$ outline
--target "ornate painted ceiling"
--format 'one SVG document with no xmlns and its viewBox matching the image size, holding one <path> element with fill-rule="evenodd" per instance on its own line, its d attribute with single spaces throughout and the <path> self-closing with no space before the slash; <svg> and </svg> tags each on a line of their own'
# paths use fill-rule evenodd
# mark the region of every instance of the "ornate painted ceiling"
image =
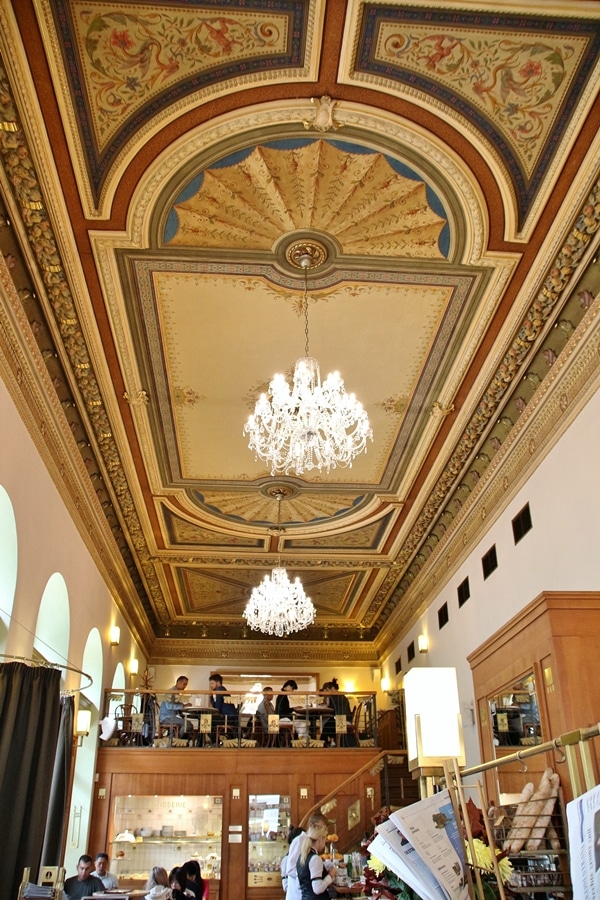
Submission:
<svg viewBox="0 0 600 900">
<path fill-rule="evenodd" d="M 329 658 L 373 665 L 403 635 L 478 538 L 481 498 L 487 490 L 483 515 L 494 515 L 572 411 L 575 393 L 543 425 L 531 413 L 562 369 L 594 308 L 600 280 L 595 259 L 600 223 L 600 3 L 387 2 L 300 0 L 106 2 L 102 0 L 0 0 L 0 186 L 6 226 L 1 230 L 3 323 L 2 372 L 108 584 L 150 660 L 244 661 Z M 368 412 L 374 440 L 350 468 L 274 477 L 249 449 L 241 429 L 275 372 L 290 374 L 308 339 L 323 375 L 337 369 Z M 248 630 L 242 615 L 249 593 L 279 560 L 302 581 L 318 612 L 314 626 L 284 640 Z M 291 245 L 309 239 L 325 247 L 326 260 L 307 274 L 309 332 L 304 328 L 304 278 L 288 257 Z M 508 456 L 517 434 L 529 429 L 529 453 Z M 274 489 L 285 488 L 278 530 Z"/>
</svg>

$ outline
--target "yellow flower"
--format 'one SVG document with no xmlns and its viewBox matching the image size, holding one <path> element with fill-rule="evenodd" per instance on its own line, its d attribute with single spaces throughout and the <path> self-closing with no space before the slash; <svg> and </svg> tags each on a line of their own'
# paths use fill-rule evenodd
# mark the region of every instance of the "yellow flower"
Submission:
<svg viewBox="0 0 600 900">
<path fill-rule="evenodd" d="M 382 872 L 386 869 L 386 865 L 382 861 L 371 855 L 369 859 L 369 868 L 373 870 L 377 875 L 381 875 Z"/>
<path fill-rule="evenodd" d="M 474 864 L 471 858 L 470 844 L 466 843 L 466 852 L 467 862 L 474 865 L 486 873 L 494 873 L 493 860 L 491 848 L 478 839 L 474 839 L 473 844 L 475 855 L 475 859 Z M 508 858 L 504 857 L 498 861 L 498 865 L 501 879 L 503 883 L 509 881 L 512 873 L 512 864 Z M 499 850 L 495 854 L 499 856 Z"/>
</svg>

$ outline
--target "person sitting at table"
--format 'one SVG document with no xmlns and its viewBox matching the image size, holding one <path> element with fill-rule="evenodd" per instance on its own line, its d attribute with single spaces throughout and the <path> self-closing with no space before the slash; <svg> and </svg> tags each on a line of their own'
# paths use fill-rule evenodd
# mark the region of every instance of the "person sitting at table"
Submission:
<svg viewBox="0 0 600 900">
<path fill-rule="evenodd" d="M 184 867 L 174 867 L 169 874 L 169 882 L 171 889 L 172 900 L 186 900 L 186 898 L 194 898 L 195 896 L 193 891 L 187 888 L 187 875 Z"/>
<path fill-rule="evenodd" d="M 148 892 L 145 896 L 145 900 L 171 900 L 171 890 L 167 872 L 162 866 L 154 866 L 144 888 Z"/>
<path fill-rule="evenodd" d="M 268 735 L 269 731 L 269 716 L 275 714 L 275 708 L 272 701 L 273 697 L 273 690 L 271 687 L 265 686 L 262 693 L 263 699 L 256 709 L 256 716 L 262 728 L 264 735 Z"/>
<path fill-rule="evenodd" d="M 64 892 L 68 900 L 81 900 L 81 898 L 91 897 L 95 893 L 103 893 L 105 889 L 101 880 L 92 874 L 94 866 L 93 861 L 91 856 L 85 854 L 79 857 L 77 868 L 77 875 L 67 878 L 63 885 Z"/>
<path fill-rule="evenodd" d="M 298 686 L 295 680 L 291 679 L 287 679 L 280 690 L 285 693 L 279 694 L 276 699 L 275 708 L 275 714 L 280 715 L 280 721 L 283 720 L 292 721 L 293 713 L 289 700 L 288 693 L 298 690 Z"/>
<path fill-rule="evenodd" d="M 179 736 L 184 737 L 185 722 L 181 712 L 186 708 L 191 706 L 191 702 L 183 702 L 180 693 L 186 690 L 189 679 L 185 675 L 180 675 L 177 679 L 175 684 L 169 690 L 164 700 L 160 703 L 159 712 L 159 723 L 161 727 L 168 728 L 171 732 L 174 726 L 179 726 Z M 190 729 L 186 737 L 194 737 Z"/>
<path fill-rule="evenodd" d="M 231 697 L 223 683 L 223 677 L 218 673 L 212 673 L 209 678 L 209 687 L 212 694 L 210 698 L 210 706 L 218 712 L 212 714 L 211 743 L 216 744 L 216 729 L 218 725 L 224 724 L 229 728 L 237 729 L 238 715 L 237 709 L 235 705 L 226 699 Z"/>
<path fill-rule="evenodd" d="M 182 868 L 184 869 L 187 877 L 187 889 L 192 891 L 198 900 L 208 900 L 209 896 L 209 881 L 202 878 L 200 865 L 197 860 L 191 859 L 184 863 Z"/>
<path fill-rule="evenodd" d="M 348 699 L 344 694 L 339 692 L 339 685 L 337 679 L 335 678 L 323 685 L 322 692 L 328 692 L 328 696 L 322 699 L 332 710 L 333 715 L 324 722 L 321 737 L 325 742 L 325 746 L 336 746 L 336 723 L 335 716 L 344 716 L 347 722 L 352 722 L 352 711 Z M 340 746 L 356 746 L 356 738 L 354 734 L 339 734 L 339 740 Z"/>
<path fill-rule="evenodd" d="M 106 890 L 114 890 L 118 888 L 118 879 L 116 876 L 109 872 L 108 867 L 109 858 L 107 852 L 100 852 L 96 854 L 95 861 L 95 870 L 93 874 L 102 881 Z"/>
</svg>

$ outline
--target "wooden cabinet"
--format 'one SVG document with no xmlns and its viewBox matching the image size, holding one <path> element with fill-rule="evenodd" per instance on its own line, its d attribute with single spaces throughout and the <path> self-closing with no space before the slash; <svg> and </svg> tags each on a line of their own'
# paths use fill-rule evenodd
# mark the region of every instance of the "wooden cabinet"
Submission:
<svg viewBox="0 0 600 900">
<path fill-rule="evenodd" d="M 99 749 L 89 842 L 91 852 L 111 847 L 115 837 L 115 806 L 118 797 L 174 796 L 222 798 L 222 836 L 220 850 L 220 881 L 211 882 L 210 900 L 239 900 L 241 892 L 249 900 L 281 900 L 281 882 L 278 872 L 269 872 L 274 881 L 248 884 L 252 842 L 256 816 L 251 816 L 251 798 L 260 795 L 279 795 L 278 832 L 290 821 L 297 825 L 308 811 L 338 785 L 342 786 L 329 815 L 344 846 L 359 845 L 362 834 L 381 805 L 379 775 L 367 771 L 353 778 L 348 778 L 379 754 L 378 748 L 310 749 L 164 748 L 111 747 Z M 182 839 L 180 864 L 190 858 Z M 161 865 L 161 845 L 157 844 L 155 865 Z M 355 821 L 351 816 L 358 808 L 361 816 Z M 119 820 L 119 827 L 126 827 L 129 819 Z"/>
<path fill-rule="evenodd" d="M 600 719 L 600 680 L 597 673 L 596 662 L 600 645 L 600 592 L 544 592 L 526 607 L 468 657 L 472 671 L 477 709 L 482 760 L 487 761 L 514 753 L 523 745 L 531 743 L 530 727 L 519 703 L 511 704 L 512 730 L 499 741 L 498 730 L 498 711 L 489 706 L 492 699 L 509 692 L 515 684 L 532 675 L 539 709 L 540 739 L 546 741 L 575 729 L 595 725 Z M 499 793 L 520 793 L 525 783 L 531 781 L 537 785 L 545 767 L 550 766 L 560 775 L 565 801 L 573 798 L 568 771 L 560 753 L 548 753 L 528 758 L 526 764 L 512 763 L 485 774 L 490 799 L 498 800 Z M 598 745 L 592 741 L 592 756 L 598 779 Z M 505 723 L 510 728 L 508 716 Z"/>
</svg>

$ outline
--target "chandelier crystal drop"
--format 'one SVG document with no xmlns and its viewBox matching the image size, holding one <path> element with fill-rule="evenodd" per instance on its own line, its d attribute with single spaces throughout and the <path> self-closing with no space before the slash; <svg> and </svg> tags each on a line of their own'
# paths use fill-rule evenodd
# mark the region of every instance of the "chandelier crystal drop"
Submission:
<svg viewBox="0 0 600 900">
<path fill-rule="evenodd" d="M 266 575 L 261 583 L 254 588 L 243 614 L 250 628 L 268 634 L 280 637 L 305 629 L 315 620 L 315 610 L 312 601 L 306 594 L 298 577 L 291 583 L 279 557 L 278 564 L 272 571 L 271 575 Z M 270 494 L 277 502 L 277 528 L 275 533 L 280 537 L 282 532 L 280 525 L 280 504 L 285 495 L 290 493 L 283 488 L 276 488 Z"/>
<path fill-rule="evenodd" d="M 367 414 L 353 393 L 348 394 L 338 372 L 330 373 L 322 384 L 318 361 L 309 355 L 307 269 L 321 264 L 324 258 L 321 245 L 310 242 L 302 242 L 291 247 L 287 254 L 290 262 L 304 269 L 305 356 L 296 361 L 292 388 L 282 374 L 276 374 L 270 383 L 268 393 L 260 396 L 242 432 L 249 437 L 249 448 L 269 466 L 271 475 L 294 473 L 300 475 L 315 468 L 328 472 L 338 467 L 351 467 L 353 459 L 360 453 L 367 451 L 367 439 L 372 441 L 373 437 Z"/>
</svg>

